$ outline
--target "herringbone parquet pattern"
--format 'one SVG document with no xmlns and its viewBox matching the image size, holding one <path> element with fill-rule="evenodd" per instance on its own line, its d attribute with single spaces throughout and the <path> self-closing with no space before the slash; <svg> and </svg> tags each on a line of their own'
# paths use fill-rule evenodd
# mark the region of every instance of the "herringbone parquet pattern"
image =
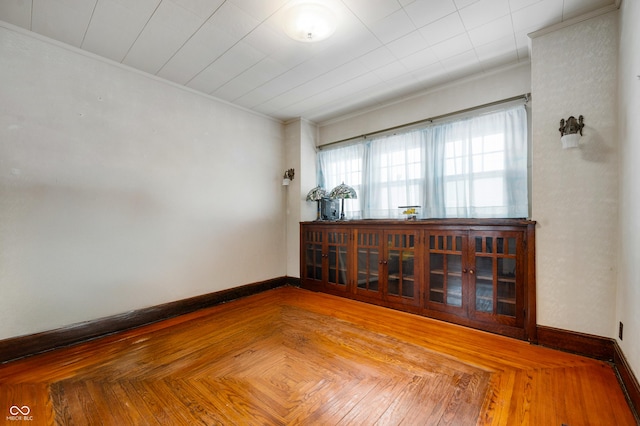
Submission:
<svg viewBox="0 0 640 426">
<path fill-rule="evenodd" d="M 351 424 L 463 425 L 472 424 L 635 424 L 609 365 L 592 360 L 532 346 L 521 342 L 360 303 L 291 288 L 282 288 L 107 338 L 0 366 L 0 407 L 28 406 L 34 424 L 105 425 L 144 425 L 219 424 L 228 425 Z"/>
</svg>

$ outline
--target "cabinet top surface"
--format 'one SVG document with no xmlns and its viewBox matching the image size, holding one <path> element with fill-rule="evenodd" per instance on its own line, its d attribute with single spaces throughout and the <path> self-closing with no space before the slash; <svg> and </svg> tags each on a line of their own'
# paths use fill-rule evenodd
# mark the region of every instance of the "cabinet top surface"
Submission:
<svg viewBox="0 0 640 426">
<path fill-rule="evenodd" d="M 440 225 L 461 226 L 512 226 L 535 225 L 536 221 L 525 219 L 473 219 L 466 218 L 462 219 L 420 219 L 416 220 L 390 219 L 372 219 L 327 221 L 327 220 L 301 222 L 301 224 L 313 225 L 336 226 L 360 226 L 364 225 L 383 226 L 412 226 L 431 225 L 436 226 Z"/>
</svg>

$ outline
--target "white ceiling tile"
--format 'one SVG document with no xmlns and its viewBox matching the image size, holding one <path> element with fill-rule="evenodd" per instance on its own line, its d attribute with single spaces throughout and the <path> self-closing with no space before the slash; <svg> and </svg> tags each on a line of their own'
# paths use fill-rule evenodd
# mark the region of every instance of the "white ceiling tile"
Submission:
<svg viewBox="0 0 640 426">
<path fill-rule="evenodd" d="M 432 46 L 432 49 L 435 54 L 440 60 L 444 60 L 458 55 L 464 52 L 470 51 L 473 47 L 471 43 L 467 34 L 463 33 L 453 38 L 444 41 L 436 45 Z"/>
<path fill-rule="evenodd" d="M 471 41 L 474 46 L 484 45 L 495 40 L 501 39 L 506 36 L 511 36 L 512 40 L 514 38 L 510 14 L 469 31 L 469 36 Z"/>
<path fill-rule="evenodd" d="M 214 13 L 226 0 L 162 0 L 165 1 L 169 1 L 173 2 L 177 6 L 187 11 L 195 16 L 206 19 Z"/>
<path fill-rule="evenodd" d="M 401 9 L 396 12 L 375 23 L 375 26 L 369 27 L 370 29 L 382 43 L 388 43 L 401 37 L 415 30 L 415 26 L 403 9 Z"/>
<path fill-rule="evenodd" d="M 353 59 L 363 56 L 379 48 L 381 44 L 379 40 L 369 33 L 359 33 L 357 37 L 347 39 L 343 39 L 339 42 L 336 41 L 335 43 L 315 56 L 320 57 L 320 60 L 331 63 L 335 66 L 338 66 L 348 62 Z"/>
<path fill-rule="evenodd" d="M 186 86 L 198 91 L 209 94 L 224 84 L 230 79 L 229 75 L 225 69 L 219 66 L 215 67 L 211 66 L 204 69 L 188 82 Z"/>
<path fill-rule="evenodd" d="M 613 4 L 615 2 L 612 0 L 564 0 L 563 6 L 563 20 L 567 20 L 583 14 L 589 11 L 593 10 Z"/>
<path fill-rule="evenodd" d="M 509 0 L 510 9 L 512 13 L 516 11 L 532 5 L 541 1 L 543 0 Z"/>
<path fill-rule="evenodd" d="M 382 80 L 385 81 L 391 80 L 396 78 L 399 76 L 407 74 L 409 70 L 403 63 L 399 62 L 392 62 L 386 66 L 377 68 L 371 71 Z"/>
<path fill-rule="evenodd" d="M 345 81 L 355 81 L 356 77 L 360 77 L 369 71 L 363 69 L 357 61 L 353 61 L 349 63 L 337 68 L 295 88 L 292 90 L 278 97 L 279 100 L 284 100 L 288 104 L 298 103 L 316 95 L 330 90 L 337 86 L 340 86 Z"/>
<path fill-rule="evenodd" d="M 509 35 L 479 46 L 475 47 L 476 54 L 481 61 L 490 59 L 494 57 L 501 56 L 507 54 L 511 54 L 517 58 L 516 45 L 513 35 Z"/>
<path fill-rule="evenodd" d="M 526 31 L 519 31 L 514 33 L 515 43 L 516 41 L 516 46 L 518 49 L 525 48 L 530 48 L 531 44 L 531 40 L 528 35 L 529 31 L 525 30 Z"/>
<path fill-rule="evenodd" d="M 461 9 L 479 1 L 480 0 L 454 0 L 455 3 L 457 8 L 460 9 Z"/>
<path fill-rule="evenodd" d="M 475 55 L 475 52 L 469 51 L 455 57 L 447 59 L 442 64 L 447 73 L 449 79 L 458 79 L 470 76 L 471 75 L 484 72 L 483 66 Z"/>
<path fill-rule="evenodd" d="M 288 42 L 282 45 L 283 48 L 271 53 L 270 56 L 289 69 L 291 69 L 311 59 L 314 55 L 315 51 L 312 49 L 308 49 L 303 45 L 290 40 L 291 44 Z"/>
<path fill-rule="evenodd" d="M 243 41 L 268 55 L 270 55 L 282 49 L 283 46 L 295 46 L 294 42 L 299 45 L 300 44 L 290 39 L 282 32 L 276 31 L 268 25 L 260 25 L 244 36 Z"/>
<path fill-rule="evenodd" d="M 299 69 L 302 65 L 289 70 L 285 73 L 281 74 L 265 83 L 258 89 L 260 93 L 268 99 L 272 99 L 290 90 L 307 82 L 315 76 L 306 75 L 305 71 L 300 72 Z"/>
<path fill-rule="evenodd" d="M 270 58 L 265 58 L 244 72 L 225 84 L 215 92 L 215 95 L 222 94 L 224 98 L 234 100 L 242 97 L 248 93 L 252 92 L 256 88 L 276 77 L 282 74 L 286 71 L 285 67 Z"/>
<path fill-rule="evenodd" d="M 519 10 L 512 14 L 512 20 L 514 31 L 525 31 L 530 32 L 561 22 L 562 18 L 562 2 L 555 0 L 543 0 L 532 5 Z"/>
<path fill-rule="evenodd" d="M 439 61 L 439 59 L 434 52 L 432 48 L 428 47 L 411 55 L 401 59 L 400 63 L 401 61 L 409 70 L 419 69 L 428 65 L 430 65 Z"/>
<path fill-rule="evenodd" d="M 459 35 L 465 32 L 464 26 L 457 11 L 433 23 L 420 28 L 420 32 L 428 44 L 432 46 Z"/>
<path fill-rule="evenodd" d="M 211 93 L 246 70 L 260 61 L 264 57 L 262 53 L 245 43 L 241 42 L 235 45 L 223 55 L 188 82 L 187 86 L 210 93 Z"/>
<path fill-rule="evenodd" d="M 302 116 L 311 120 L 329 119 L 355 108 L 371 107 L 473 73 L 483 72 L 512 62 L 529 60 L 530 42 L 527 34 L 580 14 L 613 4 L 615 0 L 322 0 L 335 14 L 338 25 L 333 37 L 315 44 L 297 42 L 285 36 L 282 23 L 286 10 L 298 0 L 0 0 L 0 19 L 67 43 L 109 58 L 204 92 L 282 119 Z"/>
<path fill-rule="evenodd" d="M 416 30 L 407 35 L 387 44 L 386 46 L 396 58 L 400 59 L 419 51 L 425 49 L 428 45 L 422 36 L 420 32 Z"/>
<path fill-rule="evenodd" d="M 253 30 L 260 24 L 259 20 L 253 17 L 243 10 L 239 8 L 234 4 L 227 2 L 225 2 L 218 8 L 213 16 L 209 19 L 209 23 L 219 29 L 226 32 L 232 36 L 240 39 L 244 37 Z"/>
<path fill-rule="evenodd" d="M 33 0 L 32 27 L 33 31 L 76 47 L 80 47 L 86 31 L 97 0 Z"/>
<path fill-rule="evenodd" d="M 161 0 L 143 0 L 132 2 L 128 0 L 100 0 L 97 4 L 83 42 L 82 48 L 104 57 L 120 62 L 133 44 L 158 5 Z"/>
<path fill-rule="evenodd" d="M 282 112 L 289 115 L 294 111 L 320 109 L 322 109 L 325 105 L 338 104 L 346 108 L 349 104 L 361 102 L 362 97 L 360 92 L 365 92 L 371 95 L 377 85 L 382 83 L 378 77 L 371 73 L 366 73 L 359 79 L 345 82 L 328 90 L 319 93 L 311 97 L 292 105 L 288 105 L 282 108 Z"/>
<path fill-rule="evenodd" d="M 143 70 L 152 74 L 156 73 L 177 51 L 204 22 L 208 17 L 198 17 L 188 10 L 172 1 L 164 0 L 157 9 L 140 35 L 124 59 L 123 63 Z"/>
<path fill-rule="evenodd" d="M 0 19 L 11 24 L 30 30 L 31 29 L 32 1 L 16 0 L 2 0 L 0 3 Z"/>
<path fill-rule="evenodd" d="M 253 109 L 260 105 L 264 104 L 276 96 L 286 90 L 285 86 L 279 87 L 271 85 L 270 87 L 264 84 L 261 86 L 255 87 L 254 89 L 235 100 L 234 103 L 245 107 Z"/>
<path fill-rule="evenodd" d="M 459 12 L 466 29 L 470 30 L 509 14 L 510 12 L 508 0 L 481 0 L 459 10 Z"/>
<path fill-rule="evenodd" d="M 413 71 L 412 74 L 418 81 L 435 82 L 440 82 L 444 79 L 447 72 L 443 66 L 441 62 L 436 62 L 423 67 L 419 69 Z"/>
<path fill-rule="evenodd" d="M 158 72 L 157 74 L 162 77 L 181 84 L 185 84 L 188 82 L 202 70 L 211 64 L 220 57 L 236 43 L 237 39 L 225 32 L 215 27 L 207 22 L 184 44 Z"/>
<path fill-rule="evenodd" d="M 416 0 L 405 7 L 406 12 L 415 25 L 418 28 L 436 21 L 457 11 L 456 7 L 453 0 L 441 0 L 437 1 L 425 0 Z"/>
<path fill-rule="evenodd" d="M 479 60 L 474 50 L 469 50 L 448 58 L 441 61 L 444 68 L 449 72 L 456 70 L 469 68 L 467 67 L 472 66 L 479 66 Z"/>
<path fill-rule="evenodd" d="M 397 2 L 388 0 L 343 0 L 344 3 L 352 12 L 356 14 L 365 25 L 369 26 L 391 15 L 401 9 L 401 7 Z"/>
<path fill-rule="evenodd" d="M 262 21 L 266 19 L 286 4 L 289 0 L 231 0 L 230 2 L 258 20 Z"/>
<path fill-rule="evenodd" d="M 381 46 L 381 47 L 374 49 L 358 58 L 359 62 L 367 69 L 374 69 L 377 67 L 384 66 L 396 60 L 393 55 L 386 46 Z"/>
<path fill-rule="evenodd" d="M 530 48 L 526 46 L 517 49 L 518 58 L 520 61 L 529 59 L 530 57 Z"/>
<path fill-rule="evenodd" d="M 516 51 L 510 51 L 504 53 L 500 55 L 493 55 L 489 57 L 480 60 L 480 63 L 484 70 L 490 70 L 511 64 L 517 63 L 519 59 Z"/>
</svg>

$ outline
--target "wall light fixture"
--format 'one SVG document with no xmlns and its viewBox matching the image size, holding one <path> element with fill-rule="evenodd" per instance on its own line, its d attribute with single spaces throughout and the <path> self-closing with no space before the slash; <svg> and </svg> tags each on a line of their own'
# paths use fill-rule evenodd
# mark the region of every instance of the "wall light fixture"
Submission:
<svg viewBox="0 0 640 426">
<path fill-rule="evenodd" d="M 294 178 L 295 172 L 293 168 L 286 170 L 283 177 L 282 185 L 287 187 Z"/>
<path fill-rule="evenodd" d="M 563 119 L 560 120 L 560 126 L 559 130 L 561 134 L 561 141 L 563 149 L 578 147 L 584 124 L 583 122 L 584 118 L 581 114 L 577 120 L 574 116 L 570 116 L 567 120 Z"/>
</svg>

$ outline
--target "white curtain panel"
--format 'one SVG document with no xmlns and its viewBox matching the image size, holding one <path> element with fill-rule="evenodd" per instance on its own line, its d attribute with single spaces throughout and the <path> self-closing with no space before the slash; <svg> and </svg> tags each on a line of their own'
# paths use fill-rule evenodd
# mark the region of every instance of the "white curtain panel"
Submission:
<svg viewBox="0 0 640 426">
<path fill-rule="evenodd" d="M 401 218 L 401 206 L 421 206 L 420 218 L 473 218 L 528 217 L 527 118 L 524 104 L 465 118 L 456 119 L 401 133 L 373 138 L 357 144 L 320 151 L 318 155 L 318 180 L 328 191 L 343 182 L 355 188 L 359 199 L 345 202 L 346 218 Z"/>
</svg>

